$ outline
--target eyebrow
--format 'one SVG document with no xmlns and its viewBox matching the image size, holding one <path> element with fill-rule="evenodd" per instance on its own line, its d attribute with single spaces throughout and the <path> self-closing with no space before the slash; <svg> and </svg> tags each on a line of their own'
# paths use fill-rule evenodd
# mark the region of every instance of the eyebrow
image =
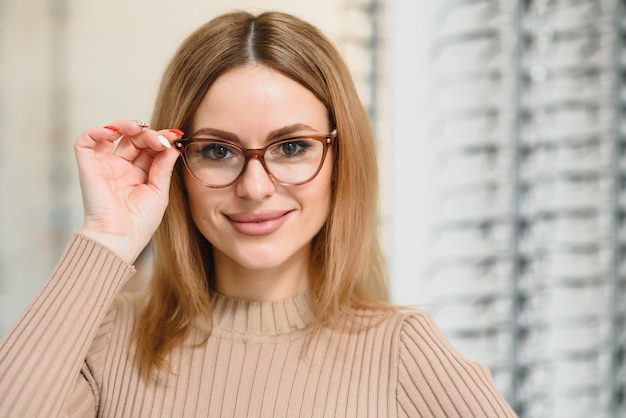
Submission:
<svg viewBox="0 0 626 418">
<path fill-rule="evenodd" d="M 296 123 L 271 131 L 265 140 L 272 140 L 287 136 L 296 132 L 305 130 L 318 131 L 307 124 L 300 123 Z M 237 135 L 230 132 L 208 127 L 201 128 L 193 133 L 190 137 L 196 137 L 199 135 L 206 135 L 216 137 L 230 142 L 241 143 L 241 141 Z"/>
</svg>

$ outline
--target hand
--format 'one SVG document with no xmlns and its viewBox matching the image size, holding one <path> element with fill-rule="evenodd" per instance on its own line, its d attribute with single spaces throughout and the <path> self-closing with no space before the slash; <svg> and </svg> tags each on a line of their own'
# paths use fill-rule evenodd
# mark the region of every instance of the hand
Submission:
<svg viewBox="0 0 626 418">
<path fill-rule="evenodd" d="M 85 217 L 81 233 L 104 244 L 129 263 L 133 263 L 150 239 L 161 221 L 168 203 L 171 175 L 179 152 L 169 145 L 173 140 L 180 138 L 176 130 L 159 132 L 146 128 L 127 120 L 121 120 L 105 127 L 92 127 L 85 131 L 75 142 L 75 153 L 78 165 Z"/>
</svg>

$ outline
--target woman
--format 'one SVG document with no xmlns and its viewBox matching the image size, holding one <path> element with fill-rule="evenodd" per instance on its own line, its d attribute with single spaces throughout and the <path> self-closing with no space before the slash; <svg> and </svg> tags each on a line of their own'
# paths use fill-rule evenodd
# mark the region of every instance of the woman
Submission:
<svg viewBox="0 0 626 418">
<path fill-rule="evenodd" d="M 85 210 L 84 228 L 73 236 L 55 272 L 0 346 L 0 416 L 393 416 L 515 416 L 495 389 L 485 368 L 462 359 L 441 336 L 427 315 L 401 312 L 389 304 L 381 253 L 376 236 L 377 171 L 372 135 L 346 66 L 328 40 L 309 24 L 286 14 L 268 13 L 254 16 L 241 12 L 220 16 L 197 30 L 181 46 L 165 72 L 150 127 L 124 120 L 87 130 L 75 143 Z M 153 236 L 154 276 L 145 295 L 116 295 L 133 272 L 132 264 Z"/>
</svg>

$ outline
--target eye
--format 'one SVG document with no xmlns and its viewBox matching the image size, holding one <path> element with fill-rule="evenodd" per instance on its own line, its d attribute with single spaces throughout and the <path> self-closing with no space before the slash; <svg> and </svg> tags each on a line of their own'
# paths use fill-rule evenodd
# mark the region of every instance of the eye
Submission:
<svg viewBox="0 0 626 418">
<path fill-rule="evenodd" d="M 276 152 L 283 156 L 288 157 L 292 157 L 297 156 L 304 153 L 307 149 L 311 147 L 310 141 L 304 140 L 299 140 L 295 141 L 287 141 L 277 144 L 276 148 Z"/>
<path fill-rule="evenodd" d="M 234 156 L 234 150 L 230 147 L 224 144 L 220 143 L 202 143 L 198 148 L 197 153 L 199 154 L 204 158 L 214 160 L 225 160 Z"/>
</svg>

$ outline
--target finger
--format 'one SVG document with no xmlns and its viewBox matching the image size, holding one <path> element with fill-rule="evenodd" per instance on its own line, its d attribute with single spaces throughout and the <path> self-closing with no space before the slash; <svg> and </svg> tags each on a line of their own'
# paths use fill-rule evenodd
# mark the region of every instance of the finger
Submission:
<svg viewBox="0 0 626 418">
<path fill-rule="evenodd" d="M 146 122 L 136 120 L 120 119 L 113 122 L 113 125 L 117 127 L 122 134 L 125 135 L 134 136 L 139 134 L 143 131 L 149 129 L 150 125 Z"/>
<path fill-rule="evenodd" d="M 150 153 L 146 152 L 142 152 L 132 163 L 133 165 L 143 171 L 147 177 L 148 174 L 153 163 L 155 154 Z"/>
<path fill-rule="evenodd" d="M 132 164 L 142 170 L 147 176 L 154 161 L 154 158 L 157 153 L 150 150 L 144 150 L 134 157 Z M 171 142 L 176 139 L 180 138 L 184 133 L 177 129 L 171 129 L 166 131 L 164 130 L 158 132 L 157 139 L 162 145 L 166 147 L 166 150 L 172 147 Z"/>
<path fill-rule="evenodd" d="M 132 162 L 142 153 L 146 152 L 152 156 L 166 149 L 171 148 L 171 142 L 179 137 L 178 130 L 167 130 L 155 131 L 148 129 L 144 129 L 140 134 L 133 136 L 126 135 L 121 139 L 113 154 Z"/>
<path fill-rule="evenodd" d="M 101 127 L 92 127 L 87 129 L 78 139 L 76 143 L 76 148 L 94 149 L 97 151 L 101 150 L 106 152 L 114 149 L 113 143 L 123 135 L 128 135 L 132 136 L 140 134 L 147 126 L 144 122 L 132 121 L 125 119 L 120 119 Z M 102 142 L 106 145 L 101 145 Z"/>
<path fill-rule="evenodd" d="M 173 148 L 171 148 L 156 155 L 153 161 L 148 174 L 148 185 L 159 191 L 166 199 L 169 193 L 169 189 L 174 166 L 179 156 L 179 152 Z"/>
<path fill-rule="evenodd" d="M 114 142 L 124 135 L 134 136 L 139 134 L 146 128 L 146 124 L 142 122 L 135 122 L 125 119 L 120 119 L 102 127 L 92 127 L 86 130 L 78 139 L 75 145 L 75 149 L 95 151 L 97 153 L 111 153 L 115 148 Z"/>
<path fill-rule="evenodd" d="M 136 123 L 126 119 L 121 119 L 113 122 L 102 127 L 90 127 L 85 133 L 92 139 L 96 141 L 106 141 L 112 138 L 116 139 L 124 135 L 134 136 L 139 134 L 147 127 L 144 125 L 139 125 Z M 112 132 L 117 134 L 108 135 L 106 134 Z"/>
<path fill-rule="evenodd" d="M 75 151 L 78 155 L 82 155 L 85 153 L 98 153 L 102 152 L 109 153 L 114 149 L 114 142 L 122 135 L 119 130 L 115 125 L 108 125 L 103 127 L 93 127 L 89 128 L 78 137 L 75 144 Z"/>
</svg>

